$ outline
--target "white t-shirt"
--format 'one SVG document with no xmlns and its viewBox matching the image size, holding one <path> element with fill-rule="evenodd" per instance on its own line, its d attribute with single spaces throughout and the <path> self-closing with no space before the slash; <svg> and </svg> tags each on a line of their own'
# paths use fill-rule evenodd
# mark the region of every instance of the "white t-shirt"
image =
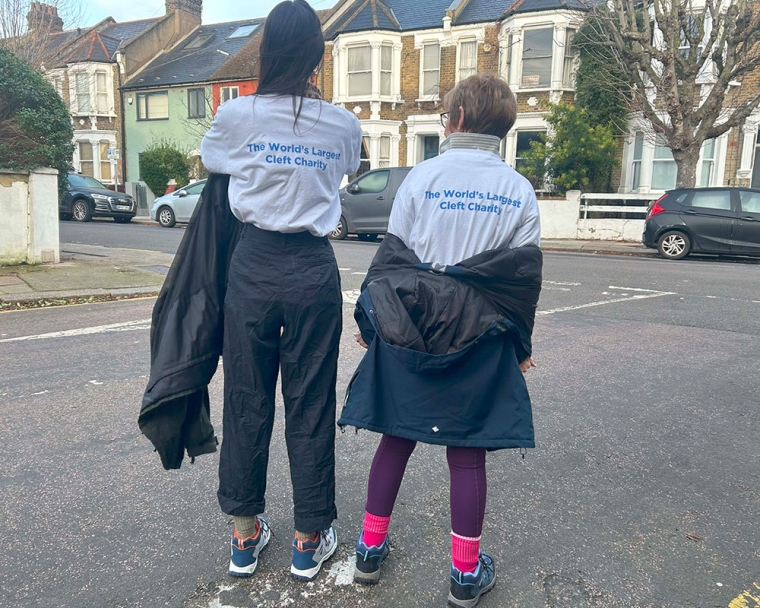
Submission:
<svg viewBox="0 0 760 608">
<path fill-rule="evenodd" d="M 202 162 L 210 172 L 230 175 L 229 196 L 232 212 L 240 220 L 265 230 L 287 233 L 308 231 L 316 236 L 325 236 L 335 229 L 340 219 L 341 209 L 338 191 L 344 174 L 356 173 L 360 164 L 362 134 L 359 120 L 348 111 L 320 100 L 304 99 L 300 118 L 295 122 L 293 98 L 289 96 L 263 96 L 253 95 L 230 100 L 220 107 L 210 129 L 201 143 Z"/>
<path fill-rule="evenodd" d="M 416 166 L 405 179 L 396 196 L 389 221 L 388 231 L 402 239 L 415 253 L 422 262 L 453 265 L 487 250 L 504 247 L 512 248 L 540 244 L 540 226 L 538 206 L 534 190 L 528 181 L 508 165 L 496 154 L 482 150 L 455 148 Z"/>
</svg>

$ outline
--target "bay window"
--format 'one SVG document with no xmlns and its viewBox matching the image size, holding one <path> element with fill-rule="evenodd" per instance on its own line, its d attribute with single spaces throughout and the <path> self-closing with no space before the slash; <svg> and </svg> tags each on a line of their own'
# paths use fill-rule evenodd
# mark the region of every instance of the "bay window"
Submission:
<svg viewBox="0 0 760 608">
<path fill-rule="evenodd" d="M 522 72 L 521 83 L 521 88 L 537 88 L 550 87 L 551 81 L 553 50 L 553 40 L 554 30 L 553 27 L 524 30 L 523 41 Z"/>
<path fill-rule="evenodd" d="M 369 44 L 364 46 L 352 47 L 348 48 L 348 97 L 365 96 L 370 96 L 372 92 L 372 81 L 371 48 Z"/>
<path fill-rule="evenodd" d="M 81 141 L 78 144 L 79 151 L 80 171 L 83 175 L 94 177 L 93 147 L 90 142 Z"/>
<path fill-rule="evenodd" d="M 104 142 L 100 142 L 100 177 L 101 181 L 112 181 L 111 162 L 108 156 L 108 151 L 110 147 L 110 143 L 106 141 Z"/>
<path fill-rule="evenodd" d="M 574 77 L 577 53 L 573 45 L 573 40 L 575 35 L 575 31 L 569 28 L 566 32 L 566 39 L 564 49 L 563 76 L 563 87 L 568 88 L 574 88 Z"/>
<path fill-rule="evenodd" d="M 390 160 L 391 138 L 390 136 L 384 136 L 386 135 L 380 137 L 379 148 L 379 167 L 384 168 L 390 167 Z"/>
<path fill-rule="evenodd" d="M 96 112 L 99 114 L 108 114 L 109 110 L 107 80 L 107 74 L 104 72 L 96 72 L 95 76 L 96 92 Z"/>
<path fill-rule="evenodd" d="M 516 170 L 525 165 L 525 158 L 531 147 L 531 142 L 540 142 L 542 137 L 545 133 L 545 131 L 532 131 L 522 130 L 517 132 L 516 140 L 516 150 L 514 167 Z"/>
<path fill-rule="evenodd" d="M 380 96 L 391 96 L 392 84 L 393 46 L 384 44 L 381 48 L 380 84 Z"/>
<path fill-rule="evenodd" d="M 75 74 L 75 92 L 77 112 L 84 114 L 89 113 L 91 109 L 90 76 L 85 72 L 80 72 Z"/>
<path fill-rule="evenodd" d="M 708 139 L 703 143 L 701 156 L 702 156 L 701 168 L 699 180 L 699 187 L 709 187 L 712 183 L 714 172 L 715 161 L 716 141 L 715 139 Z"/>
<path fill-rule="evenodd" d="M 632 190 L 638 190 L 641 184 L 641 176 L 644 141 L 644 133 L 638 130 L 635 134 L 633 155 L 632 168 Z"/>
</svg>

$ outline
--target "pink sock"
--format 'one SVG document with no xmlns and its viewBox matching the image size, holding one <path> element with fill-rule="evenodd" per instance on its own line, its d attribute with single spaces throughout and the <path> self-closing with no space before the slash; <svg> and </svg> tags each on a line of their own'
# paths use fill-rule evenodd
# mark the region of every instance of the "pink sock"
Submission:
<svg viewBox="0 0 760 608">
<path fill-rule="evenodd" d="M 479 558 L 480 537 L 474 538 L 466 537 L 458 535 L 452 532 L 452 561 L 455 568 L 462 572 L 472 573 L 477 569 Z"/>
<path fill-rule="evenodd" d="M 373 515 L 369 512 L 365 512 L 365 516 L 363 524 L 363 541 L 368 547 L 375 546 L 380 547 L 387 536 L 391 517 L 382 517 Z"/>
</svg>

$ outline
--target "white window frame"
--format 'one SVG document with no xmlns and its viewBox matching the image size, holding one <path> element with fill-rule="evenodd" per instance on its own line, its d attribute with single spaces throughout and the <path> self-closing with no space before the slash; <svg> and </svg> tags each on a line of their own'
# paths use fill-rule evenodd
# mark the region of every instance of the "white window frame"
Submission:
<svg viewBox="0 0 760 608">
<path fill-rule="evenodd" d="M 72 73 L 74 83 L 72 104 L 76 114 L 83 115 L 88 115 L 92 114 L 92 89 L 93 85 L 92 80 L 92 75 L 88 72 L 83 70 Z M 83 105 L 80 100 L 86 96 L 86 109 L 82 109 Z M 85 83 L 87 87 L 83 87 L 80 91 L 80 81 Z"/>
<path fill-rule="evenodd" d="M 641 180 L 643 168 L 644 148 L 644 132 L 638 129 L 634 134 L 631 167 L 631 191 L 637 191 L 641 186 Z"/>
<path fill-rule="evenodd" d="M 372 95 L 373 68 L 372 63 L 372 48 L 371 44 L 367 43 L 365 44 L 357 45 L 353 45 L 347 48 L 346 57 L 346 66 L 345 66 L 347 77 L 347 96 L 349 99 L 370 98 Z M 352 51 L 357 51 L 360 49 L 366 50 L 369 54 L 369 69 L 352 71 L 350 69 L 350 63 L 349 56 Z M 352 94 L 351 89 L 351 79 L 352 75 L 360 75 L 369 74 L 370 78 L 369 85 L 369 91 L 365 94 Z"/>
<path fill-rule="evenodd" d="M 392 96 L 393 90 L 393 44 L 383 43 L 381 46 L 380 53 L 381 53 L 379 70 L 380 76 L 380 96 L 387 98 Z M 383 54 L 387 51 L 390 57 L 390 69 L 383 69 Z M 387 82 L 388 84 L 387 89 L 383 90 L 383 76 L 387 74 Z"/>
<path fill-rule="evenodd" d="M 378 160 L 378 168 L 389 168 L 391 165 L 391 148 L 392 140 L 390 134 L 384 134 L 380 136 Z M 387 150 L 383 150 L 385 146 Z"/>
<path fill-rule="evenodd" d="M 85 175 L 95 178 L 95 161 L 96 159 L 94 146 L 92 142 L 87 140 L 79 140 L 77 143 L 77 152 L 79 168 L 79 172 Z M 83 146 L 88 146 L 90 151 L 91 158 L 83 161 L 81 152 Z M 89 163 L 91 168 L 90 173 L 86 173 L 83 169 L 83 163 Z M 100 153 L 99 148 L 97 157 L 99 161 Z"/>
<path fill-rule="evenodd" d="M 555 39 L 557 28 L 553 22 L 548 24 L 538 25 L 524 28 L 522 34 L 522 38 L 520 64 L 519 86 L 520 90 L 547 90 L 552 88 L 554 73 Z M 539 83 L 535 85 L 526 85 L 524 81 L 524 64 L 526 60 L 525 56 L 527 33 L 533 31 L 548 30 L 552 29 L 552 38 L 551 53 L 548 57 L 550 70 L 549 71 L 549 82 L 543 85 Z M 528 60 L 543 59 L 548 58 L 543 56 L 541 57 L 529 57 Z"/>
<path fill-rule="evenodd" d="M 229 85 L 231 86 L 222 86 L 220 89 L 220 107 L 225 103 L 239 97 L 239 86 Z M 226 95 L 228 98 L 224 99 Z"/>
<path fill-rule="evenodd" d="M 104 70 L 96 70 L 93 79 L 93 84 L 95 91 L 95 114 L 100 115 L 110 115 L 110 99 L 108 81 L 108 72 Z M 98 89 L 98 81 L 101 76 L 103 77 L 105 86 L 103 90 Z M 103 101 L 103 107 L 101 107 L 101 101 Z"/>
<path fill-rule="evenodd" d="M 575 76 L 577 68 L 578 59 L 578 55 L 573 45 L 573 39 L 578 32 L 573 28 L 567 28 L 565 31 L 565 39 L 563 51 L 562 84 L 564 89 L 575 89 Z"/>
<path fill-rule="evenodd" d="M 477 38 L 468 38 L 459 39 L 457 47 L 456 78 L 457 83 L 469 77 L 478 73 L 479 42 Z M 462 63 L 463 59 L 463 46 L 473 44 L 474 44 L 475 50 L 474 57 L 476 65 L 463 67 Z"/>
<path fill-rule="evenodd" d="M 424 101 L 428 100 L 437 102 L 440 98 L 440 84 L 441 62 L 441 44 L 437 41 L 429 41 L 422 44 L 420 55 L 420 63 L 419 100 Z M 437 66 L 435 69 L 431 68 L 425 68 L 426 48 L 435 46 L 438 50 L 437 55 Z M 425 86 L 425 77 L 426 73 L 436 73 L 436 89 L 434 93 L 427 92 Z"/>
</svg>

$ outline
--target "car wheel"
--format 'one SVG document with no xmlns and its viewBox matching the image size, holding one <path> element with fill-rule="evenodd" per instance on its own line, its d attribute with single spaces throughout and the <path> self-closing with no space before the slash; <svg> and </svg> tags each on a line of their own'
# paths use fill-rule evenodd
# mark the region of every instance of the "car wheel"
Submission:
<svg viewBox="0 0 760 608">
<path fill-rule="evenodd" d="M 357 235 L 360 241 L 371 242 L 377 241 L 379 235 L 375 233 L 361 233 Z"/>
<path fill-rule="evenodd" d="M 344 217 L 342 215 L 336 228 L 330 233 L 329 238 L 333 240 L 341 240 L 345 239 L 348 233 L 347 223 Z"/>
<path fill-rule="evenodd" d="M 84 199 L 79 199 L 73 202 L 72 209 L 72 213 L 73 219 L 79 222 L 86 222 L 90 221 L 92 217 L 92 213 L 88 204 Z"/>
<path fill-rule="evenodd" d="M 170 207 L 164 206 L 159 209 L 157 215 L 158 221 L 161 226 L 166 228 L 170 228 L 174 227 L 176 223 L 176 219 L 175 215 L 173 211 Z"/>
<path fill-rule="evenodd" d="M 691 245 L 690 238 L 684 233 L 676 231 L 670 231 L 661 236 L 658 242 L 658 251 L 661 257 L 666 259 L 677 260 L 681 259 L 687 256 L 691 249 Z"/>
</svg>

